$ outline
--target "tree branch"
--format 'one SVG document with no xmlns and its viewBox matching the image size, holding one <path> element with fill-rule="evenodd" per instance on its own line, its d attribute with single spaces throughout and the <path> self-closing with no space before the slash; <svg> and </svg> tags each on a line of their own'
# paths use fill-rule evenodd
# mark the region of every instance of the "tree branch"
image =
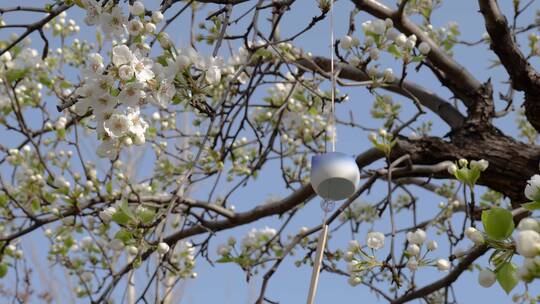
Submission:
<svg viewBox="0 0 540 304">
<path fill-rule="evenodd" d="M 399 304 L 408 302 L 420 298 L 424 297 L 442 288 L 449 286 L 456 281 L 463 272 L 467 270 L 474 261 L 487 252 L 491 248 L 486 245 L 481 245 L 476 247 L 465 257 L 458 264 L 448 275 L 438 280 L 419 289 L 417 289 L 398 298 L 391 302 L 393 304 Z M 513 210 L 514 220 L 518 223 L 528 212 L 525 208 L 520 208 Z"/>
<path fill-rule="evenodd" d="M 513 38 L 514 35 L 508 25 L 506 18 L 501 12 L 496 0 L 479 0 L 480 11 L 484 17 L 486 29 L 491 39 L 491 48 L 496 54 L 510 76 L 513 89 L 525 92 L 525 111 L 527 118 L 537 131 L 540 131 L 540 77 L 537 72 L 530 64 Z"/>
<path fill-rule="evenodd" d="M 350 0 L 355 4 L 357 8 L 366 12 L 378 18 L 383 19 L 389 18 L 393 20 L 395 27 L 406 35 L 410 35 L 414 34 L 418 38 L 417 43 L 425 42 L 429 44 L 431 50 L 427 56 L 429 62 L 428 66 L 434 66 L 435 70 L 432 68 L 443 84 L 451 90 L 468 108 L 470 113 L 475 115 L 471 118 L 476 119 L 489 120 L 493 115 L 494 111 L 493 102 L 490 94 L 490 90 L 476 79 L 462 66 L 450 57 L 443 51 L 439 47 L 426 33 L 405 15 L 400 13 L 399 10 L 393 10 L 375 0 Z"/>
<path fill-rule="evenodd" d="M 395 80 L 394 82 L 381 88 L 411 99 L 410 93 L 418 99 L 422 105 L 426 107 L 435 113 L 453 129 L 457 129 L 461 128 L 466 118 L 451 104 L 436 94 L 417 84 L 406 80 L 405 80 L 400 87 L 399 80 Z M 330 72 L 330 59 L 318 56 L 311 59 L 299 59 L 296 63 L 299 68 L 307 69 L 315 72 L 319 71 Z M 365 72 L 347 64 L 339 63 L 336 68 L 340 70 L 339 78 L 357 81 L 367 81 L 371 79 Z"/>
</svg>

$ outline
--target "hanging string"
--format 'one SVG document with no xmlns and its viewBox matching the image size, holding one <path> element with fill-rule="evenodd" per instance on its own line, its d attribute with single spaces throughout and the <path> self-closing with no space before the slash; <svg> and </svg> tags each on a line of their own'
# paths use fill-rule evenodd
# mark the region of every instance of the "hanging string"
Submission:
<svg viewBox="0 0 540 304">
<path fill-rule="evenodd" d="M 336 82 L 334 62 L 334 45 L 335 41 L 334 36 L 334 10 L 333 8 L 334 4 L 334 0 L 330 0 L 330 41 L 331 39 L 330 48 L 330 55 L 331 61 L 330 68 L 331 76 L 330 74 L 331 80 L 331 101 L 330 120 L 329 118 L 330 123 L 331 139 L 332 148 L 332 152 L 335 152 L 336 131 L 335 120 L 335 92 Z"/>
<path fill-rule="evenodd" d="M 335 153 L 336 139 L 336 135 L 337 131 L 335 121 L 335 96 L 336 80 L 335 69 L 334 60 L 335 62 L 334 53 L 334 45 L 335 41 L 334 34 L 334 0 L 330 0 L 330 61 L 331 59 L 330 68 L 331 90 L 331 104 L 329 116 L 329 126 L 328 128 L 331 133 L 330 135 L 331 139 L 331 151 Z M 334 206 L 334 202 L 325 200 L 321 203 L 321 207 L 324 212 L 324 216 L 323 225 L 326 221 L 326 217 L 328 213 L 332 210 Z"/>
<path fill-rule="evenodd" d="M 321 203 L 321 208 L 324 212 L 321 228 L 321 232 L 319 236 L 314 262 L 309 291 L 307 300 L 307 304 L 314 304 L 318 283 L 320 271 L 326 245 L 328 233 L 327 215 L 334 207 L 335 201 L 323 200 Z M 333 8 L 334 4 L 334 0 L 330 0 L 330 38 L 331 42 L 330 47 L 330 52 L 331 64 L 330 68 L 331 76 L 331 107 L 329 115 L 329 125 L 328 127 L 331 133 L 331 151 L 335 152 L 336 131 L 335 122 L 335 86 L 336 82 L 334 62 L 334 53 L 333 49 L 334 45 L 334 13 Z"/>
</svg>

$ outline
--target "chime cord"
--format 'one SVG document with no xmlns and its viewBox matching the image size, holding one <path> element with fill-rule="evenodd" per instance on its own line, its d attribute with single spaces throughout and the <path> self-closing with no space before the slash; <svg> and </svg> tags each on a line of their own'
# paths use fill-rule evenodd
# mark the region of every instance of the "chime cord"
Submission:
<svg viewBox="0 0 540 304">
<path fill-rule="evenodd" d="M 334 4 L 334 0 L 330 0 L 330 38 L 331 42 L 330 47 L 330 55 L 331 61 L 330 68 L 331 76 L 330 74 L 331 80 L 331 100 L 330 121 L 329 128 L 330 126 L 331 138 L 332 152 L 335 152 L 336 131 L 335 120 L 335 92 L 336 82 L 334 62 L 334 49 L 333 51 L 335 41 L 334 40 L 334 10 L 333 8 Z"/>
<path fill-rule="evenodd" d="M 322 261 L 326 244 L 328 232 L 327 216 L 333 206 L 333 201 L 323 201 L 321 206 L 324 212 L 316 253 L 314 263 L 307 303 L 308 304 L 314 304 Z M 330 47 L 330 53 L 331 63 L 330 67 L 331 91 L 331 107 L 329 115 L 329 122 L 328 129 L 331 133 L 331 151 L 335 152 L 336 131 L 335 122 L 335 86 L 336 82 L 334 62 L 334 12 L 333 8 L 334 4 L 334 0 L 330 0 L 330 38 L 331 42 Z"/>
</svg>

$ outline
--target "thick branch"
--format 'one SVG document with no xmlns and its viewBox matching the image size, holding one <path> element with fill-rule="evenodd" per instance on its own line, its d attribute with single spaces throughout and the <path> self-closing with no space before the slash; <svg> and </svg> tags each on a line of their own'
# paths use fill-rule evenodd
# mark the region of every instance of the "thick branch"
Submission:
<svg viewBox="0 0 540 304">
<path fill-rule="evenodd" d="M 540 147 L 519 142 L 510 137 L 506 136 L 496 129 L 491 128 L 482 130 L 477 129 L 465 130 L 452 135 L 452 141 L 445 141 L 437 137 L 427 137 L 416 140 L 401 138 L 393 150 L 392 159 L 405 154 L 411 155 L 411 159 L 414 164 L 435 164 L 445 161 L 463 158 L 471 160 L 485 159 L 489 161 L 489 167 L 481 176 L 479 183 L 503 194 L 511 199 L 515 207 L 526 201 L 523 191 L 529 178 L 537 172 L 538 163 L 540 159 Z M 434 177 L 447 178 L 447 174 Z M 393 174 L 398 177 L 398 173 Z"/>
<path fill-rule="evenodd" d="M 513 35 L 508 25 L 506 18 L 501 12 L 496 0 L 479 0 L 480 10 L 484 17 L 485 21 L 486 29 L 490 36 L 491 42 L 491 48 L 496 54 L 510 76 L 513 88 L 517 90 L 525 92 L 525 105 L 526 115 L 528 119 L 538 132 L 540 129 L 540 100 L 538 96 L 540 95 L 540 77 L 537 72 L 530 64 L 513 39 Z"/>
<path fill-rule="evenodd" d="M 406 80 L 402 82 L 402 86 L 399 85 L 399 80 L 397 80 L 387 86 L 383 86 L 382 88 L 411 99 L 410 93 L 418 99 L 422 105 L 426 107 L 435 113 L 453 129 L 457 129 L 461 128 L 466 118 L 451 104 L 436 94 L 417 84 Z M 312 58 L 311 60 L 305 59 L 298 60 L 296 63 L 300 68 L 308 69 L 315 72 L 319 71 L 330 72 L 330 60 L 326 58 L 317 56 Z M 339 64 L 337 68 L 340 69 L 339 77 L 345 79 L 357 81 L 367 81 L 371 79 L 365 72 L 361 70 L 346 64 Z"/>
<path fill-rule="evenodd" d="M 425 42 L 430 45 L 431 50 L 427 57 L 430 66 L 433 66 L 436 74 L 444 85 L 448 87 L 458 98 L 462 100 L 472 114 L 479 115 L 484 120 L 489 120 L 493 114 L 494 110 L 489 88 L 481 83 L 462 66 L 449 56 L 435 44 L 423 30 L 413 22 L 405 15 L 396 10 L 395 11 L 375 0 L 350 0 L 355 4 L 357 8 L 381 19 L 389 18 L 393 20 L 395 27 L 406 35 L 410 35 L 414 34 L 418 38 L 417 43 Z"/>
</svg>

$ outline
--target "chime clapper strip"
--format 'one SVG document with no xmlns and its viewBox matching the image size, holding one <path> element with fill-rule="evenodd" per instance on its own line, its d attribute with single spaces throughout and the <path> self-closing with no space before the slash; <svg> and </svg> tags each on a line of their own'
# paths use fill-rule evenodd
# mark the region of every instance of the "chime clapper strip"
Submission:
<svg viewBox="0 0 540 304">
<path fill-rule="evenodd" d="M 328 229 L 328 225 L 324 221 L 322 228 L 319 238 L 317 247 L 316 256 L 314 262 L 313 271 L 312 273 L 310 287 L 307 302 L 307 304 L 313 304 L 315 298 L 320 272 L 321 265 L 326 245 Z"/>
</svg>

